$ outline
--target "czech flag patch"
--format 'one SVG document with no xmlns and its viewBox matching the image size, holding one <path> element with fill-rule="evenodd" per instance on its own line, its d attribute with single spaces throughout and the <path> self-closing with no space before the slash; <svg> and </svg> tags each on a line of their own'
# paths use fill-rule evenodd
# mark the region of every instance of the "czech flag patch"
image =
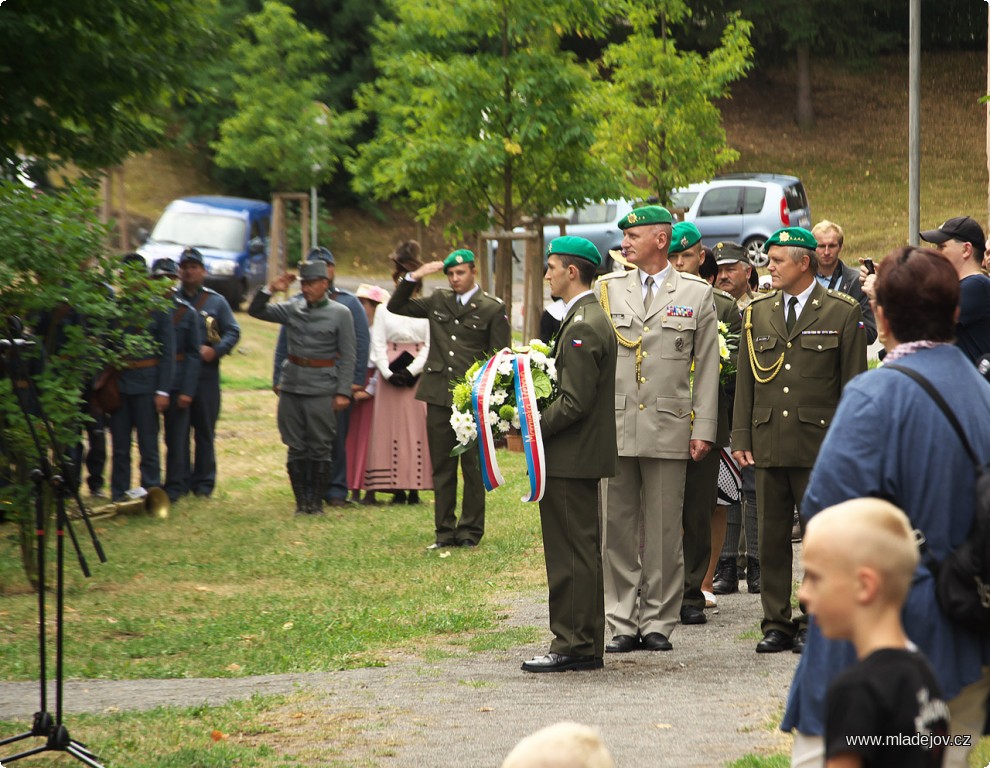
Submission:
<svg viewBox="0 0 990 768">
<path fill-rule="evenodd" d="M 580 339 L 573 339 L 571 343 L 571 347 L 579 348 L 583 346 L 583 341 Z"/>
</svg>

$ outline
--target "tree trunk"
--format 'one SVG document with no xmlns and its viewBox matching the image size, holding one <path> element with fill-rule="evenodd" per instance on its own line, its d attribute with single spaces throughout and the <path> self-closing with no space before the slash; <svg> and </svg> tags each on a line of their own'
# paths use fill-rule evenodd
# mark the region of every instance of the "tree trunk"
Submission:
<svg viewBox="0 0 990 768">
<path fill-rule="evenodd" d="M 805 129 L 813 126 L 815 121 L 812 100 L 810 64 L 810 53 L 807 47 L 801 47 L 797 49 L 796 64 L 797 94 L 797 110 L 796 117 L 799 128 Z"/>
</svg>

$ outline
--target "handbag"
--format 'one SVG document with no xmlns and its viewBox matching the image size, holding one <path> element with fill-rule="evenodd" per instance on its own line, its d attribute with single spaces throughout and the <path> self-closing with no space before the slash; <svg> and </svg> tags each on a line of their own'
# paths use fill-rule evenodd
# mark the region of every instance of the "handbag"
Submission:
<svg viewBox="0 0 990 768">
<path fill-rule="evenodd" d="M 942 610 L 952 621 L 969 630 L 983 633 L 990 632 L 990 465 L 979 461 L 960 422 L 942 396 L 924 376 L 912 369 L 888 363 L 885 367 L 900 372 L 910 377 L 923 388 L 943 413 L 957 434 L 974 467 L 976 476 L 974 521 L 965 541 L 941 562 L 933 561 L 921 536 L 921 552 L 929 569 L 935 578 L 936 597 Z"/>
<path fill-rule="evenodd" d="M 113 367 L 106 367 L 97 377 L 92 386 L 89 403 L 94 412 L 102 412 L 110 415 L 120 409 L 122 403 L 122 398 L 119 383 L 120 371 Z"/>
</svg>

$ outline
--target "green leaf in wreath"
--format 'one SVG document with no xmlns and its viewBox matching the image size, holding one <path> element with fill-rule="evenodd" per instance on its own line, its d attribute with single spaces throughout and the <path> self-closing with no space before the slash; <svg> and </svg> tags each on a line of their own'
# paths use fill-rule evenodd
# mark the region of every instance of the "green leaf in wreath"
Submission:
<svg viewBox="0 0 990 768">
<path fill-rule="evenodd" d="M 550 397 L 552 393 L 552 383 L 548 375 L 543 370 L 533 370 L 532 375 L 533 385 L 538 399 Z"/>
</svg>

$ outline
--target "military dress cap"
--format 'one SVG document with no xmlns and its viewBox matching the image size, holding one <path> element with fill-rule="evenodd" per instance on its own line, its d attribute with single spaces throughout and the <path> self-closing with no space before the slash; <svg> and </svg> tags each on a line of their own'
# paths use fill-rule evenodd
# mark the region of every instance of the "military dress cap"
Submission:
<svg viewBox="0 0 990 768">
<path fill-rule="evenodd" d="M 189 247 L 183 250 L 178 261 L 180 266 L 184 263 L 189 262 L 194 262 L 205 266 L 203 255 L 201 253 L 197 248 Z"/>
<path fill-rule="evenodd" d="M 669 254 L 676 254 L 688 249 L 695 245 L 702 239 L 702 235 L 696 226 L 690 222 L 677 222 L 673 227 Z"/>
<path fill-rule="evenodd" d="M 465 249 L 458 249 L 449 254 L 443 261 L 443 269 L 445 273 L 452 267 L 464 264 L 473 264 L 475 261 L 475 256 L 472 251 Z"/>
<path fill-rule="evenodd" d="M 798 247 L 813 250 L 817 250 L 817 240 L 813 234 L 809 230 L 799 227 L 785 227 L 774 232 L 764 243 L 763 250 L 768 251 L 771 246 L 777 245 L 787 247 Z"/>
<path fill-rule="evenodd" d="M 669 211 L 664 207 L 656 205 L 651 205 L 638 208 L 632 211 L 620 220 L 618 227 L 623 230 L 633 227 L 645 225 L 668 224 L 672 224 L 673 220 Z"/>
<path fill-rule="evenodd" d="M 940 244 L 952 239 L 971 243 L 976 251 L 980 252 L 984 250 L 985 244 L 983 229 L 977 221 L 968 216 L 949 218 L 936 229 L 920 232 L 921 239 L 929 243 Z"/>
<path fill-rule="evenodd" d="M 320 261 L 328 265 L 335 266 L 335 261 L 332 252 L 326 247 L 319 246 L 312 249 L 307 256 L 307 261 L 313 262 Z"/>
<path fill-rule="evenodd" d="M 715 245 L 713 249 L 713 255 L 717 266 L 738 262 L 748 265 L 752 265 L 745 248 L 737 242 L 727 241 L 729 242 L 720 242 Z"/>
<path fill-rule="evenodd" d="M 305 261 L 300 264 L 299 272 L 300 280 L 304 281 L 309 280 L 328 279 L 327 264 L 321 260 Z"/>
<path fill-rule="evenodd" d="M 585 238 L 574 236 L 560 236 L 551 241 L 548 245 L 546 255 L 568 255 L 588 260 L 597 267 L 601 265 L 601 254 L 593 243 Z"/>
<path fill-rule="evenodd" d="M 160 258 L 153 263 L 151 274 L 152 277 L 168 277 L 177 278 L 179 275 L 178 268 L 174 260 L 167 258 Z"/>
</svg>

